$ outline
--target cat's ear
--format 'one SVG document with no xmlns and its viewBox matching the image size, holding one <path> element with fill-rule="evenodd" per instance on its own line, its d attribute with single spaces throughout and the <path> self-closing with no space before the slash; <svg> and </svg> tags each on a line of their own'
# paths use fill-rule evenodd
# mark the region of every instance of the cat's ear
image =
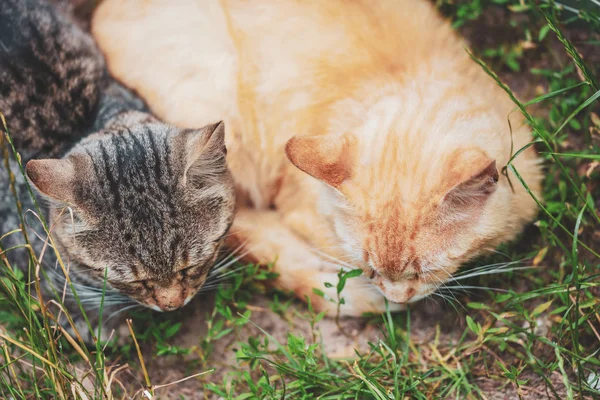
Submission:
<svg viewBox="0 0 600 400">
<path fill-rule="evenodd" d="M 64 159 L 53 159 L 31 160 L 26 164 L 26 174 L 37 190 L 44 195 L 54 200 L 73 204 L 75 201 L 75 196 L 74 189 L 76 185 L 76 166 L 72 159 L 66 158 Z"/>
<path fill-rule="evenodd" d="M 461 162 L 463 166 L 457 166 L 463 170 L 462 176 L 446 194 L 444 198 L 446 205 L 457 208 L 462 208 L 481 207 L 489 197 L 496 190 L 498 185 L 499 175 L 496 164 L 496 161 L 481 154 L 475 157 L 462 157 Z"/>
<path fill-rule="evenodd" d="M 209 125 L 197 130 L 190 130 L 182 132 L 186 135 L 185 145 L 186 153 L 185 176 L 185 183 L 192 182 L 200 183 L 200 181 L 219 177 L 227 172 L 226 156 L 227 152 L 225 144 L 225 127 L 222 121 L 215 124 Z"/>
<path fill-rule="evenodd" d="M 288 158 L 297 168 L 335 188 L 339 188 L 343 182 L 352 176 L 353 168 L 353 148 L 355 145 L 355 138 L 348 134 L 343 135 L 294 136 L 287 143 L 285 147 L 286 154 Z"/>
</svg>

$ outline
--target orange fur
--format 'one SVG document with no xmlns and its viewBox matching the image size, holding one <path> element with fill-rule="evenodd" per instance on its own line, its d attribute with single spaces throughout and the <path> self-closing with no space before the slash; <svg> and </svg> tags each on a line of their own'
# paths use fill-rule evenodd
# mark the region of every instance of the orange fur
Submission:
<svg viewBox="0 0 600 400">
<path fill-rule="evenodd" d="M 511 154 L 511 136 L 507 118 L 514 106 L 502 91 L 466 55 L 463 42 L 427 1 L 405 0 L 281 0 L 273 1 L 217 0 L 168 2 L 164 0 L 105 0 L 94 15 L 93 32 L 107 57 L 110 70 L 119 79 L 139 92 L 162 119 L 189 128 L 224 118 L 228 127 L 228 161 L 244 203 L 232 228 L 237 242 L 246 242 L 253 259 L 266 263 L 277 259 L 278 284 L 302 297 L 309 296 L 322 309 L 335 310 L 330 302 L 314 296 L 311 288 L 318 287 L 334 298 L 334 292 L 323 288 L 324 281 L 335 282 L 338 268 L 363 268 L 365 275 L 348 281 L 342 313 L 354 315 L 384 309 L 383 295 L 395 303 L 414 301 L 430 294 L 464 262 L 515 236 L 536 213 L 535 203 L 512 175 L 514 191 L 495 166 L 505 166 Z M 530 148 L 513 162 L 535 194 L 539 194 L 541 173 L 535 153 Z M 514 149 L 518 149 L 531 139 L 522 119 L 512 113 Z"/>
</svg>

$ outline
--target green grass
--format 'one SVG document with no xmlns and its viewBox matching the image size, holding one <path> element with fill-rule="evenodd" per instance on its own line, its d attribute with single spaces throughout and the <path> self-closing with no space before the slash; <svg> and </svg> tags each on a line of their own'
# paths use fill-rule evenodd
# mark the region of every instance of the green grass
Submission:
<svg viewBox="0 0 600 400">
<path fill-rule="evenodd" d="M 266 290 L 265 282 L 274 275 L 253 265 L 236 270 L 215 293 L 215 303 L 206 316 L 207 331 L 191 346 L 182 346 L 178 340 L 185 312 L 160 316 L 146 312 L 132 315 L 133 325 L 129 325 L 130 339 L 126 344 L 88 349 L 78 340 L 56 330 L 52 313 L 31 297 L 24 282 L 30 279 L 5 266 L 0 276 L 0 397 L 19 399 L 42 398 L 153 398 L 175 393 L 185 384 L 225 399 L 371 399 L 490 398 L 492 393 L 504 393 L 507 398 L 543 398 L 566 399 L 600 398 L 600 217 L 598 211 L 600 196 L 600 77 L 586 58 L 600 52 L 600 7 L 589 2 L 578 16 L 544 3 L 514 0 L 483 0 L 461 1 L 438 0 L 438 5 L 466 35 L 487 25 L 480 20 L 490 15 L 502 24 L 507 37 L 478 38 L 475 33 L 472 58 L 515 101 L 515 112 L 522 112 L 535 134 L 532 143 L 543 157 L 546 174 L 538 218 L 516 242 L 503 246 L 496 255 L 467 266 L 460 281 L 467 289 L 441 293 L 450 305 L 440 305 L 448 318 L 427 320 L 421 301 L 405 313 L 368 317 L 366 326 L 380 331 L 379 337 L 356 351 L 355 357 L 331 357 L 322 346 L 326 339 L 320 329 L 324 316 L 282 294 Z M 185 366 L 186 381 L 163 386 L 152 383 L 151 359 L 172 360 Z M 255 322 L 264 307 L 289 322 L 289 332 L 282 336 Z M 522 259 L 520 265 L 533 267 L 500 274 L 485 274 L 493 264 Z M 435 334 L 424 340 L 415 325 L 424 318 Z M 340 288 L 336 303 L 344 302 L 343 280 L 352 279 L 352 273 L 328 284 Z M 237 361 L 223 366 L 222 342 Z M 531 90 L 510 86 L 517 77 L 525 78 Z M 255 299 L 267 292 L 267 306 L 256 306 Z M 5 155 L 11 151 L 8 140 L 3 141 Z M 585 2 L 563 1 L 570 8 Z M 511 163 L 504 167 L 521 176 Z M 36 254 L 31 254 L 31 266 L 35 265 Z"/>
</svg>

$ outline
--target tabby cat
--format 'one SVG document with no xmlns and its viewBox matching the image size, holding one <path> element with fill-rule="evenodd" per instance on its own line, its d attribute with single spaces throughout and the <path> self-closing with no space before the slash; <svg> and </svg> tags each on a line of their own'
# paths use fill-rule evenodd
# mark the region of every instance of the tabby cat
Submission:
<svg viewBox="0 0 600 400">
<path fill-rule="evenodd" d="M 216 257 L 219 246 L 233 219 L 235 200 L 233 181 L 225 163 L 224 124 L 218 123 L 199 129 L 179 129 L 160 122 L 145 111 L 143 102 L 109 79 L 103 59 L 91 37 L 50 4 L 39 0 L 3 0 L 0 4 L 0 110 L 4 115 L 29 179 L 42 199 L 55 251 L 44 245 L 47 237 L 34 212 L 25 212 L 26 233 L 44 270 L 47 301 L 54 287 L 72 311 L 78 309 L 71 290 L 66 288 L 64 274 L 57 264 L 57 253 L 65 263 L 86 312 L 92 321 L 98 317 L 92 315 L 99 307 L 106 278 L 105 317 L 138 303 L 158 311 L 173 310 L 185 305 L 203 285 Z M 22 227 L 10 189 L 8 171 L 0 168 L 0 230 L 3 234 Z M 15 185 L 24 209 L 35 210 L 24 179 L 3 138 L 1 162 L 15 174 Z M 28 254 L 21 246 L 25 236 L 14 233 L 1 239 L 5 263 L 27 266 Z M 76 321 L 76 326 L 89 342 L 92 336 L 81 318 Z"/>
<path fill-rule="evenodd" d="M 228 125 L 227 160 L 236 184 L 240 206 L 234 222 L 231 240 L 247 244 L 251 259 L 266 263 L 276 260 L 277 286 L 309 298 L 317 308 L 335 313 L 337 271 L 360 267 L 364 272 L 359 278 L 347 280 L 341 314 L 352 315 L 384 311 L 386 297 L 394 310 L 429 295 L 450 279 L 463 263 L 516 236 L 536 214 L 536 205 L 513 173 L 499 174 L 512 152 L 531 140 L 529 131 L 504 93 L 466 54 L 464 42 L 439 15 L 429 0 L 205 0 L 104 0 L 94 14 L 91 29 L 107 59 L 110 72 L 141 95 L 159 117 L 184 128 L 224 118 Z M 534 194 L 539 195 L 541 175 L 538 157 L 531 147 L 513 161 Z M 319 288 L 326 296 L 318 296 L 312 288 Z M 511 114 L 512 132 L 506 119 Z"/>
</svg>

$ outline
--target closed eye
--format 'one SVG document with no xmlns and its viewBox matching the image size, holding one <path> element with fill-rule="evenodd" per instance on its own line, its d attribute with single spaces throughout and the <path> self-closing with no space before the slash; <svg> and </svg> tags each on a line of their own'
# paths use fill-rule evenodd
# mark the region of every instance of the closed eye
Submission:
<svg viewBox="0 0 600 400">
<path fill-rule="evenodd" d="M 378 274 L 378 272 L 373 268 L 371 268 L 370 279 L 374 279 Z"/>
<path fill-rule="evenodd" d="M 127 284 L 138 284 L 143 285 L 148 283 L 149 281 L 149 279 L 143 279 L 139 280 L 131 281 L 127 282 Z"/>
<path fill-rule="evenodd" d="M 195 264 L 190 266 L 189 266 L 185 268 L 181 269 L 176 272 L 180 273 L 184 273 L 188 271 L 192 270 L 198 267 L 199 264 Z"/>
<path fill-rule="evenodd" d="M 208 269 L 199 267 L 200 266 L 196 266 L 188 268 L 187 268 L 178 272 L 181 273 L 182 277 L 186 279 L 190 279 L 194 280 L 199 278 L 205 275 L 208 271 Z"/>
<path fill-rule="evenodd" d="M 405 275 L 404 274 L 404 279 L 407 280 L 411 281 L 415 280 L 419 278 L 419 275 L 416 273 L 409 273 Z"/>
</svg>

